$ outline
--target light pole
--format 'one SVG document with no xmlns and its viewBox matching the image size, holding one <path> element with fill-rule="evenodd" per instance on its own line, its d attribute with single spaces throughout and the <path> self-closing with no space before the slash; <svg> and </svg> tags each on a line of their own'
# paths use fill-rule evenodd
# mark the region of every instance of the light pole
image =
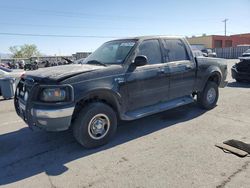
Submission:
<svg viewBox="0 0 250 188">
<path fill-rule="evenodd" d="M 223 23 L 224 21 L 224 27 L 225 37 L 227 33 L 226 34 L 227 24 L 228 19 L 227 18 L 222 21 Z"/>
</svg>

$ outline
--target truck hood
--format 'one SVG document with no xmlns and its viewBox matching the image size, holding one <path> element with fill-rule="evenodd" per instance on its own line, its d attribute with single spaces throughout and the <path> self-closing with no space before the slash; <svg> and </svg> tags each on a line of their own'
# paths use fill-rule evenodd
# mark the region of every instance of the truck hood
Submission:
<svg viewBox="0 0 250 188">
<path fill-rule="evenodd" d="M 106 67 L 96 65 L 78 64 L 74 64 L 72 65 L 64 65 L 52 67 L 45 68 L 41 68 L 37 70 L 34 71 L 26 72 L 25 76 L 30 77 L 32 77 L 38 79 L 48 79 L 57 81 L 58 80 L 62 80 L 82 73 L 89 72 L 101 69 L 106 68 Z"/>
</svg>

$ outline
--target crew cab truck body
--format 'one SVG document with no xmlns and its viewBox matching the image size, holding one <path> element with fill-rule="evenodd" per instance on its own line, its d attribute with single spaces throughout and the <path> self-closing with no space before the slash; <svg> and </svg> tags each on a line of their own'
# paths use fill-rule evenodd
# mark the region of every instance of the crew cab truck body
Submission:
<svg viewBox="0 0 250 188">
<path fill-rule="evenodd" d="M 116 132 L 117 124 L 118 120 L 132 120 L 170 109 L 193 102 L 196 95 L 198 104 L 202 107 L 208 109 L 212 109 L 216 105 L 219 93 L 218 88 L 226 85 L 227 66 L 223 59 L 200 57 L 194 57 L 188 43 L 185 39 L 177 37 L 153 36 L 115 40 L 105 43 L 87 58 L 82 65 L 77 64 L 45 68 L 30 72 L 24 75 L 17 87 L 15 98 L 15 106 L 17 114 L 32 128 L 37 127 L 50 131 L 59 131 L 66 130 L 72 127 L 74 135 L 78 142 L 87 148 L 96 147 L 107 143 Z"/>
</svg>

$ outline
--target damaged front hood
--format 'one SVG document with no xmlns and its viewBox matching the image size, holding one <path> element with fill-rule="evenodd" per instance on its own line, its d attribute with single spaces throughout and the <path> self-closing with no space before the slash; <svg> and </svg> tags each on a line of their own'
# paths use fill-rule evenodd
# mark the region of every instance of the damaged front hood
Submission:
<svg viewBox="0 0 250 188">
<path fill-rule="evenodd" d="M 25 76 L 40 79 L 44 79 L 61 80 L 74 76 L 78 74 L 84 73 L 92 71 L 102 69 L 107 67 L 98 66 L 94 65 L 82 64 L 74 64 L 72 65 L 64 65 L 52 67 L 45 68 L 41 68 L 37 70 L 29 72 L 26 73 Z"/>
</svg>

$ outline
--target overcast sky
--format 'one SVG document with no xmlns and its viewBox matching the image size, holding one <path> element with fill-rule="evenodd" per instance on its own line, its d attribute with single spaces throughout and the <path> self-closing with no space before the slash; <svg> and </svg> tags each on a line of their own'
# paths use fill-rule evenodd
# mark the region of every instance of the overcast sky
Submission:
<svg viewBox="0 0 250 188">
<path fill-rule="evenodd" d="M 207 34 L 224 34 L 224 26 L 223 19 L 228 18 L 228 34 L 246 33 L 250 33 L 250 0 L 210 0 L 206 1 L 196 0 L 173 0 L 169 1 L 165 0 L 128 0 L 124 1 L 114 0 L 42 0 L 2 0 L 0 3 L 0 52 L 8 53 L 9 46 L 27 44 L 36 44 L 41 52 L 48 55 L 68 55 L 80 51 L 92 51 L 104 42 L 115 38 L 145 35 L 178 35 L 187 36 Z M 22 34 L 31 34 L 36 36 L 22 36 Z"/>
</svg>

